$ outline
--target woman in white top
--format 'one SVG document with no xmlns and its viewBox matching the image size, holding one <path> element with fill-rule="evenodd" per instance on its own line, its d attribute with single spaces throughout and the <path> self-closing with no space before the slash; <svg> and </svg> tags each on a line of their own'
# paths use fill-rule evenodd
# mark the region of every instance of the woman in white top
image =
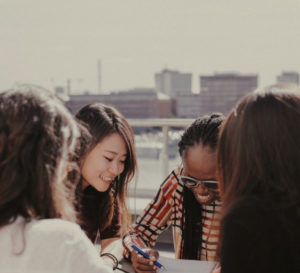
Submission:
<svg viewBox="0 0 300 273">
<path fill-rule="evenodd" d="M 76 218 L 73 201 L 75 184 L 68 183 L 65 173 L 73 168 L 68 160 L 73 154 L 79 133 L 76 123 L 61 102 L 50 93 L 38 87 L 24 85 L 15 90 L 8 90 L 0 94 L 0 272 L 68 272 L 73 273 L 92 272 L 112 272 L 111 267 L 105 266 L 93 245 L 75 222 Z"/>
</svg>

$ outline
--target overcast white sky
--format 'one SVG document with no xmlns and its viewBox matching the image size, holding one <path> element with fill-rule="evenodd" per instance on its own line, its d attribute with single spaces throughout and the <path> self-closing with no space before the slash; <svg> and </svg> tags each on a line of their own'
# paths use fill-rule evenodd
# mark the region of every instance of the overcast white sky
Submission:
<svg viewBox="0 0 300 273">
<path fill-rule="evenodd" d="M 283 70 L 294 70 L 300 72 L 300 0 L 130 0 L 9 0 L 0 0 L 0 90 L 10 87 L 17 81 L 39 84 L 50 89 L 53 85 L 65 85 L 68 78 L 72 80 L 72 87 L 97 91 L 97 58 L 102 59 L 102 88 L 107 91 L 142 86 L 149 87 L 154 86 L 154 73 L 167 68 L 193 73 L 193 91 L 199 92 L 199 75 L 228 71 L 239 71 L 243 73 L 259 73 L 261 86 L 275 83 L 275 78 Z"/>
</svg>

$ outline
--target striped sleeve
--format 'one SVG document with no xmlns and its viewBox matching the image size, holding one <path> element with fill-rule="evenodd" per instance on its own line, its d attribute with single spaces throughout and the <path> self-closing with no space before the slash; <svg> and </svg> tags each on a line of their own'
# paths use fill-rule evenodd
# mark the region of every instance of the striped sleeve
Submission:
<svg viewBox="0 0 300 273">
<path fill-rule="evenodd" d="M 148 247 L 153 248 L 155 245 L 158 236 L 172 224 L 172 220 L 171 217 L 173 209 L 173 203 L 174 195 L 178 185 L 177 177 L 174 169 L 169 175 L 161 185 L 156 195 L 150 203 L 146 207 L 143 214 L 139 216 L 135 224 L 131 227 L 129 232 L 124 236 L 123 241 L 125 249 L 125 257 L 129 257 L 132 249 L 131 247 L 132 243 L 137 245 L 143 248 Z"/>
</svg>

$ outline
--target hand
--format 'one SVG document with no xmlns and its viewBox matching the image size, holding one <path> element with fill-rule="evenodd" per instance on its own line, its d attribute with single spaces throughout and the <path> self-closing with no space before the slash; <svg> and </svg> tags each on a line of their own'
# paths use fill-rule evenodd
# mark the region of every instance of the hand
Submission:
<svg viewBox="0 0 300 273">
<path fill-rule="evenodd" d="M 221 267 L 219 264 L 215 266 L 211 272 L 212 273 L 221 273 Z"/>
<path fill-rule="evenodd" d="M 157 271 L 159 268 L 153 264 L 159 258 L 159 254 L 158 251 L 150 249 L 143 249 L 143 251 L 149 254 L 150 258 L 151 259 L 148 259 L 144 257 L 136 251 L 134 249 L 131 254 L 131 259 L 132 265 L 134 269 L 137 273 L 152 273 L 157 272 Z"/>
</svg>

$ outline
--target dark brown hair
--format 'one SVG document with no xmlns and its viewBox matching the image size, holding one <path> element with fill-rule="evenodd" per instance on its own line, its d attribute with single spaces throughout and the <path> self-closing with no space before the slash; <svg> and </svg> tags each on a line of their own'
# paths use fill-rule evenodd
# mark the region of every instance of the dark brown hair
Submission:
<svg viewBox="0 0 300 273">
<path fill-rule="evenodd" d="M 183 219 L 182 224 L 182 235 L 183 247 L 181 253 L 181 258 L 186 259 L 201 259 L 202 223 L 202 206 L 196 199 L 192 191 L 184 186 L 183 197 L 183 210 L 182 215 Z M 205 147 L 210 147 L 211 151 L 216 151 L 219 130 L 224 119 L 223 115 L 219 113 L 214 113 L 209 116 L 205 115 L 195 120 L 185 131 L 178 144 L 180 156 L 183 157 L 186 150 L 196 145 L 202 144 Z"/>
<path fill-rule="evenodd" d="M 80 109 L 76 115 L 77 120 L 83 124 L 88 130 L 92 137 L 91 141 L 82 152 L 82 163 L 87 154 L 99 143 L 106 137 L 115 133 L 118 133 L 125 141 L 127 149 L 127 157 L 126 157 L 124 170 L 114 181 L 108 191 L 104 192 L 99 192 L 92 187 L 88 187 L 85 191 L 81 193 L 82 197 L 82 213 L 81 213 L 83 222 L 82 226 L 92 240 L 94 238 L 99 227 L 100 231 L 102 231 L 110 225 L 113 216 L 118 210 L 117 205 L 121 209 L 122 217 L 122 228 L 126 230 L 127 226 L 128 213 L 126 204 L 127 190 L 128 184 L 133 177 L 137 168 L 135 147 L 134 142 L 134 135 L 132 129 L 123 115 L 114 108 L 100 103 L 92 103 L 94 104 L 89 104 Z"/>
<path fill-rule="evenodd" d="M 228 116 L 221 130 L 218 147 L 218 178 L 220 183 L 223 206 L 221 229 L 218 252 L 220 253 L 221 243 L 223 235 L 222 227 L 226 216 L 237 202 L 245 198 L 253 196 L 266 201 L 274 208 L 287 208 L 293 206 L 299 206 L 300 194 L 300 170 L 299 166 L 300 154 L 300 97 L 292 93 L 272 92 L 251 94 L 243 98 L 231 112 Z"/>
<path fill-rule="evenodd" d="M 74 184 L 63 183 L 67 167 L 72 168 L 68 161 L 73 151 L 79 132 L 75 121 L 60 101 L 49 92 L 36 86 L 28 85 L 22 85 L 15 89 L 10 90 L 0 93 L 0 226 L 13 222 L 19 215 L 29 220 L 33 217 L 40 219 L 53 218 L 61 218 L 76 221 L 76 215 L 73 204 L 74 196 Z"/>
</svg>

